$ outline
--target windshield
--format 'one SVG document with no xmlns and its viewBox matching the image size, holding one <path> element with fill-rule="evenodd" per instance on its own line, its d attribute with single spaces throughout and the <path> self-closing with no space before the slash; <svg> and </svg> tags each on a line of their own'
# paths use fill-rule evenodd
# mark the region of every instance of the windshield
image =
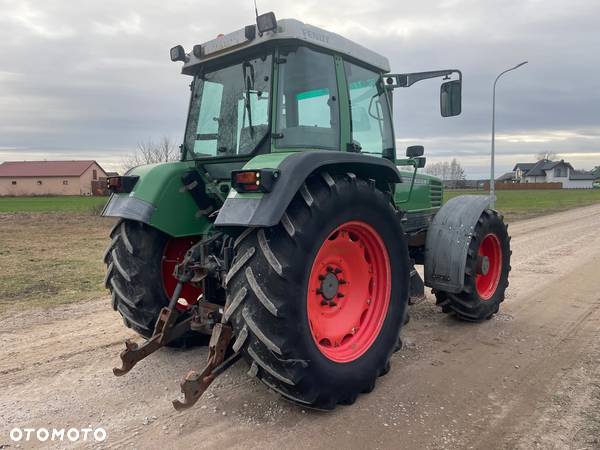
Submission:
<svg viewBox="0 0 600 450">
<path fill-rule="evenodd" d="M 188 159 L 245 155 L 250 154 L 264 146 L 268 146 L 270 96 L 272 59 L 269 54 L 212 71 L 195 76 L 185 141 Z"/>
</svg>

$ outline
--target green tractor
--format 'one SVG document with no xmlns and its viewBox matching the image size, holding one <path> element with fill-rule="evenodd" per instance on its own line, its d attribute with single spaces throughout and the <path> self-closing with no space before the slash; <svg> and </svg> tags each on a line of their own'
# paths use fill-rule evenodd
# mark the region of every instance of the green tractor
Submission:
<svg viewBox="0 0 600 450">
<path fill-rule="evenodd" d="M 112 241 L 104 257 L 107 265 L 106 285 L 112 295 L 112 307 L 121 313 L 126 325 L 147 339 L 142 345 L 127 340 L 116 375 L 125 374 L 138 362 L 164 345 L 184 345 L 210 335 L 208 363 L 200 372 L 190 371 L 181 384 L 184 399 L 173 401 L 177 410 L 192 406 L 216 377 L 241 358 L 249 364 L 249 373 L 291 401 L 322 410 L 353 403 L 359 394 L 372 391 L 378 378 L 389 371 L 391 354 L 401 347 L 400 330 L 408 319 L 408 303 L 424 297 L 424 285 L 432 288 L 442 311 L 468 321 L 491 319 L 504 299 L 510 265 L 510 240 L 501 214 L 491 209 L 486 196 L 460 196 L 442 205 L 442 181 L 417 172 L 425 165 L 422 146 L 409 147 L 404 158 L 397 158 L 392 120 L 393 91 L 426 79 L 441 77 L 441 112 L 444 117 L 460 115 L 462 78 L 458 69 L 392 75 L 386 58 L 334 33 L 293 20 L 276 20 L 272 12 L 257 17 L 257 23 L 194 47 L 189 54 L 179 45 L 171 50 L 171 60 L 183 62 L 183 73 L 192 77 L 189 111 L 180 161 L 138 167 L 108 181 L 112 195 L 102 215 L 120 218 L 111 233 Z M 415 269 L 415 265 L 424 265 L 424 280 Z"/>
</svg>

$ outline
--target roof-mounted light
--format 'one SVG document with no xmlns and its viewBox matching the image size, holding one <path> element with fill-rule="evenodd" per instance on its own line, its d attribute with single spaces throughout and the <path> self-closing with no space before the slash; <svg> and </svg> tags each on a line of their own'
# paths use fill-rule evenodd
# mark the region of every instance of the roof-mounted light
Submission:
<svg viewBox="0 0 600 450">
<path fill-rule="evenodd" d="M 170 49 L 170 55 L 171 61 L 175 62 L 178 61 L 186 62 L 187 59 L 184 48 L 180 45 L 178 45 Z"/>
<path fill-rule="evenodd" d="M 274 12 L 269 12 L 264 14 L 257 16 L 257 26 L 258 30 L 261 35 L 266 32 L 273 31 L 277 29 L 277 21 Z"/>
</svg>

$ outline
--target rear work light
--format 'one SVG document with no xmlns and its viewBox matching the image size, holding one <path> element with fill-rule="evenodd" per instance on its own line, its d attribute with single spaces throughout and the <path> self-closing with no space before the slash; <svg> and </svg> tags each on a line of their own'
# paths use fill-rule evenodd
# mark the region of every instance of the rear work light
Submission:
<svg viewBox="0 0 600 450">
<path fill-rule="evenodd" d="M 270 192 L 272 189 L 280 174 L 279 170 L 273 169 L 262 169 L 258 170 L 241 170 L 232 172 L 232 187 L 237 191 L 241 193 L 252 192 Z"/>
<path fill-rule="evenodd" d="M 138 176 L 115 176 L 107 178 L 107 186 L 108 190 L 112 193 L 130 193 L 133 189 L 139 178 Z"/>
</svg>

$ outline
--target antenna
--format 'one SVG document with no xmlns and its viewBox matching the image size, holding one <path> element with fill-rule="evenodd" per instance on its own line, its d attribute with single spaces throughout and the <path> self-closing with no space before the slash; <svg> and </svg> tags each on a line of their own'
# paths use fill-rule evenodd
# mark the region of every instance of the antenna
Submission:
<svg viewBox="0 0 600 450">
<path fill-rule="evenodd" d="M 257 5 L 256 0 L 254 0 L 254 5 L 256 17 L 258 19 L 259 14 L 258 13 Z"/>
</svg>

